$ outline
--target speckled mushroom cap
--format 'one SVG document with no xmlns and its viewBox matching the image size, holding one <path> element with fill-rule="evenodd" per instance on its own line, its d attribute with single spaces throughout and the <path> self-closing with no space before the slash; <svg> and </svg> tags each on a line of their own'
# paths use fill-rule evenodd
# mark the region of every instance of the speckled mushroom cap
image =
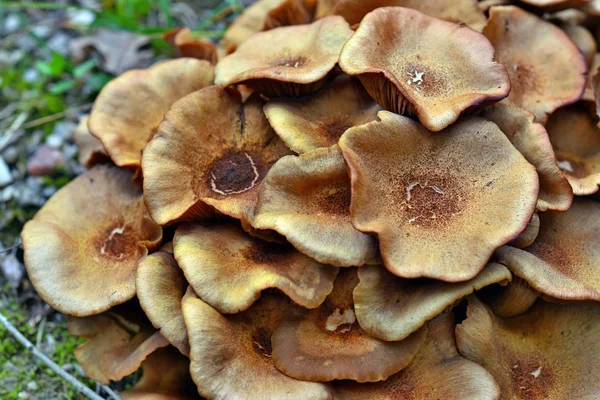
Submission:
<svg viewBox="0 0 600 400">
<path fill-rule="evenodd" d="M 540 301 L 528 312 L 522 316 L 506 319 L 497 318 L 490 309 L 474 297 L 470 297 L 467 313 L 467 319 L 456 327 L 457 348 L 463 356 L 481 365 L 493 375 L 501 390 L 502 398 L 521 399 L 595 399 L 600 391 L 600 381 L 595 378 L 600 368 L 600 349 L 596 340 L 600 334 L 600 306 L 596 304 L 566 304 L 562 305 Z"/>
<path fill-rule="evenodd" d="M 479 117 L 464 118 L 441 133 L 431 133 L 414 120 L 387 112 L 379 112 L 380 122 L 374 122 L 350 129 L 341 137 L 340 144 L 351 174 L 352 195 L 351 212 L 353 225 L 361 231 L 376 233 L 379 239 L 381 255 L 387 268 L 396 275 L 407 278 L 425 277 L 454 282 L 471 279 L 483 268 L 494 250 L 512 239 L 525 229 L 534 210 L 538 191 L 538 178 L 535 170 L 512 145 L 496 125 Z"/>
<path fill-rule="evenodd" d="M 81 117 L 77 126 L 73 133 L 74 139 L 78 149 L 78 162 L 88 168 L 90 168 L 96 164 L 110 162 L 110 159 L 100 140 L 92 135 L 89 131 L 88 126 L 89 115 L 85 115 Z"/>
<path fill-rule="evenodd" d="M 216 66 L 215 83 L 224 86 L 236 84 L 244 84 L 256 91 L 269 97 L 275 97 L 283 95 L 301 95 L 315 91 L 323 85 L 328 74 L 332 71 L 338 60 L 341 48 L 353 33 L 347 23 L 339 15 L 321 19 L 311 24 L 277 28 L 269 31 L 258 33 L 246 41 L 232 54 L 222 59 Z M 295 41 L 290 41 L 289 37 L 294 37 Z"/>
<path fill-rule="evenodd" d="M 343 47 L 339 61 L 341 69 L 348 74 L 358 76 L 368 92 L 383 108 L 401 114 L 415 114 L 424 126 L 433 131 L 440 131 L 457 120 L 459 116 L 465 112 L 502 99 L 508 95 L 510 88 L 509 78 L 504 66 L 494 61 L 494 49 L 488 40 L 481 34 L 467 27 L 430 17 L 412 9 L 397 7 L 385 7 L 377 9 L 366 16 L 356 32 Z M 440 54 L 445 54 L 444 58 L 440 59 Z"/>
<path fill-rule="evenodd" d="M 24 228 L 22 234 L 25 264 L 30 278 L 40 296 L 54 308 L 69 315 L 82 316 L 97 314 L 134 297 L 135 293 L 135 274 L 138 261 L 150 251 L 159 246 L 162 238 L 162 229 L 151 220 L 144 204 L 141 190 L 131 182 L 131 174 L 124 170 L 108 166 L 97 166 L 74 180 L 56 193 Z"/>
</svg>

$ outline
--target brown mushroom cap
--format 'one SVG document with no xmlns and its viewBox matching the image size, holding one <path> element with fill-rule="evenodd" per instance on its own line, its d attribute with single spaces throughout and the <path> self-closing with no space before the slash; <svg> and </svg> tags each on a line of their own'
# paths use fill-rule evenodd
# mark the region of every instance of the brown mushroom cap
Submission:
<svg viewBox="0 0 600 400">
<path fill-rule="evenodd" d="M 290 149 L 299 154 L 305 153 L 320 148 L 329 147 L 337 143 L 342 134 L 350 127 L 360 125 L 377 119 L 377 112 L 382 109 L 372 100 L 358 81 L 345 75 L 340 75 L 332 83 L 314 94 L 300 99 L 285 98 L 268 101 L 264 108 L 265 113 L 272 127 Z"/>
<path fill-rule="evenodd" d="M 320 305 L 333 288 L 333 282 L 337 274 L 337 268 L 321 264 L 299 252 L 288 244 L 269 243 L 248 235 L 240 228 L 234 225 L 216 225 L 184 224 L 177 229 L 174 241 L 175 257 L 183 270 L 188 281 L 200 298 L 222 313 L 236 313 L 247 309 L 260 297 L 263 290 L 270 288 L 278 288 L 296 303 L 306 308 L 314 308 Z"/>
<path fill-rule="evenodd" d="M 600 335 L 600 309 L 598 305 L 580 304 L 562 305 L 540 301 L 527 313 L 521 316 L 508 319 L 501 319 L 474 297 L 470 298 L 467 313 L 468 318 L 456 327 L 457 348 L 463 356 L 478 363 L 491 373 L 500 387 L 504 399 L 595 399 L 600 391 L 600 380 L 596 379 L 600 366 L 600 347 L 597 340 Z"/>
<path fill-rule="evenodd" d="M 600 230 L 600 203 L 590 200 L 576 199 L 568 211 L 561 213 L 541 213 L 540 218 L 540 232 L 534 244 L 522 250 L 505 246 L 496 251 L 498 261 L 506 266 L 516 275 L 527 281 L 535 290 L 557 299 L 570 300 L 591 300 L 600 301 L 600 246 L 598 246 L 598 234 Z"/>
<path fill-rule="evenodd" d="M 578 195 L 589 195 L 597 192 L 600 186 L 600 129 L 586 110 L 575 105 L 559 109 L 550 116 L 547 127 L 549 137 L 555 152 L 559 166 L 571 185 L 574 193 Z"/>
<path fill-rule="evenodd" d="M 246 41 L 232 54 L 222 59 L 217 65 L 215 71 L 215 83 L 225 86 L 241 83 L 269 97 L 276 97 L 282 95 L 300 95 L 309 93 L 318 89 L 325 83 L 325 79 L 337 63 L 341 48 L 353 32 L 343 18 L 336 16 L 323 18 L 311 24 L 277 28 L 269 31 L 257 33 Z M 290 42 L 290 36 L 295 39 Z"/>
<path fill-rule="evenodd" d="M 395 275 L 407 278 L 425 277 L 455 282 L 471 279 L 484 267 L 493 251 L 519 234 L 528 224 L 536 203 L 538 188 L 538 178 L 535 170 L 512 145 L 496 125 L 479 117 L 466 118 L 453 125 L 440 134 L 432 133 L 413 120 L 387 112 L 379 112 L 380 121 L 349 129 L 341 138 L 340 144 L 351 173 L 352 195 L 351 212 L 353 225 L 362 232 L 374 232 L 379 236 L 380 249 L 386 267 Z"/>
<path fill-rule="evenodd" d="M 510 89 L 509 77 L 504 66 L 494 61 L 494 49 L 488 40 L 481 34 L 469 28 L 433 18 L 412 9 L 396 7 L 378 8 L 366 16 L 356 32 L 343 47 L 339 62 L 345 73 L 358 76 L 368 92 L 383 108 L 401 114 L 416 114 L 421 122 L 430 130 L 439 131 L 456 121 L 461 114 L 482 104 L 495 102 L 507 96 Z M 442 61 L 439 54 L 445 54 Z"/>
<path fill-rule="evenodd" d="M 149 69 L 128 71 L 110 82 L 103 88 L 95 102 L 90 115 L 88 126 L 92 134 L 101 140 L 102 144 L 116 165 L 136 169 L 140 166 L 143 149 L 151 138 L 164 115 L 175 101 L 192 92 L 212 84 L 214 76 L 214 69 L 210 62 L 187 58 L 161 62 Z"/>
<path fill-rule="evenodd" d="M 257 96 L 253 96 L 242 104 L 238 90 L 213 86 L 191 94 L 175 103 L 160 125 L 153 139 L 144 151 L 143 162 L 145 200 L 153 219 L 162 225 L 181 220 L 211 216 L 215 211 L 236 218 L 246 217 L 253 211 L 256 202 L 259 184 L 273 163 L 282 156 L 291 153 L 279 139 L 270 126 L 262 111 L 262 103 Z"/>
<path fill-rule="evenodd" d="M 535 116 L 529 112 L 521 108 L 505 102 L 501 102 L 485 109 L 481 115 L 495 123 L 505 134 L 511 142 L 531 164 L 535 166 L 538 173 L 540 187 L 538 196 L 537 209 L 541 211 L 553 210 L 564 211 L 570 207 L 573 197 L 573 192 L 568 181 L 558 166 L 548 134 L 542 125 L 534 122 Z"/>
<path fill-rule="evenodd" d="M 417 354 L 407 367 L 383 382 L 371 383 L 359 383 L 348 381 L 341 381 L 333 384 L 337 394 L 335 398 L 341 400 L 363 400 L 424 399 L 431 400 L 435 399 L 454 400 L 476 399 L 481 400 L 496 400 L 501 396 L 498 386 L 489 372 L 476 363 L 460 356 L 456 348 L 454 334 L 454 317 L 452 313 L 446 313 L 428 322 L 427 338 Z"/>
<path fill-rule="evenodd" d="M 501 6 L 491 8 L 489 19 L 483 33 L 492 43 L 496 51 L 496 60 L 505 65 L 510 76 L 511 88 L 507 101 L 530 111 L 536 116 L 536 121 L 544 124 L 549 114 L 561 106 L 577 101 L 584 90 L 587 68 L 584 57 L 576 46 L 561 29 L 548 22 L 515 6 Z"/>
<path fill-rule="evenodd" d="M 371 382 L 384 380 L 408 365 L 418 351 L 426 336 L 426 328 L 417 331 L 401 342 L 386 342 L 373 337 L 362 330 L 356 320 L 352 296 L 352 292 L 358 282 L 356 268 L 341 269 L 336 280 L 333 291 L 319 308 L 314 310 L 292 310 L 284 315 L 281 323 L 274 332 L 272 337 L 273 359 L 277 368 L 287 375 L 299 379 L 313 381 L 330 381 L 336 379 L 349 379 L 361 382 Z"/>
<path fill-rule="evenodd" d="M 271 355 L 271 334 L 288 308 L 288 301 L 281 296 L 264 296 L 248 310 L 243 313 L 225 317 L 198 298 L 186 295 L 183 300 L 183 311 L 190 338 L 191 350 L 190 355 L 191 361 L 190 372 L 200 394 L 213 400 L 226 400 L 235 399 L 258 400 L 268 399 L 289 400 L 306 399 L 327 400 L 332 398 L 331 388 L 321 383 L 300 381 L 286 376 L 275 368 Z"/>
<path fill-rule="evenodd" d="M 218 55 L 216 46 L 209 39 L 197 39 L 189 28 L 177 28 L 163 34 L 163 38 L 168 42 L 175 56 L 180 57 L 186 57 L 209 61 L 213 64 L 216 64 Z"/>
<path fill-rule="evenodd" d="M 489 305 L 497 316 L 502 317 L 510 317 L 520 315 L 529 310 L 540 296 L 539 292 L 535 290 L 524 280 L 513 274 L 512 281 L 491 295 L 483 297 L 484 301 Z"/>
<path fill-rule="evenodd" d="M 356 287 L 353 294 L 356 317 L 362 329 L 380 339 L 388 341 L 397 341 L 402 340 L 423 326 L 428 321 L 450 308 L 461 299 L 482 288 L 497 283 L 505 286 L 511 279 L 511 273 L 503 266 L 496 263 L 490 263 L 473 279 L 457 283 L 449 283 L 432 280 L 410 280 L 397 278 L 382 266 L 364 266 L 357 271 L 360 282 Z"/>
<path fill-rule="evenodd" d="M 540 9 L 546 12 L 554 12 L 571 8 L 577 8 L 582 6 L 586 4 L 589 0 L 519 0 L 527 5 Z"/>
<path fill-rule="evenodd" d="M 89 115 L 83 115 L 80 119 L 78 124 L 73 134 L 75 143 L 76 143 L 78 150 L 78 162 L 88 168 L 90 168 L 96 164 L 110 162 L 110 158 L 99 139 L 95 138 L 89 131 L 88 126 Z"/>
<path fill-rule="evenodd" d="M 351 198 L 350 179 L 339 147 L 335 145 L 330 148 L 318 149 L 300 156 L 288 156 L 281 159 L 272 167 L 262 184 L 252 224 L 256 229 L 272 229 L 285 236 L 289 242 L 302 252 L 322 263 L 338 266 L 357 266 L 378 261 L 378 246 L 375 237 L 361 232 L 352 226 L 350 214 L 350 204 Z"/>
<path fill-rule="evenodd" d="M 508 245 L 513 247 L 520 248 L 524 248 L 533 244 L 539 233 L 540 226 L 540 222 L 538 213 L 536 211 L 532 216 L 525 230 L 520 233 L 519 236 L 509 242 L 508 241 Z"/>
<path fill-rule="evenodd" d="M 586 64 L 590 67 L 592 66 L 594 58 L 598 49 L 595 38 L 589 30 L 580 25 L 570 23 L 561 25 L 561 27 L 564 31 L 585 56 Z M 592 72 L 590 68 L 590 73 Z"/>
<path fill-rule="evenodd" d="M 25 264 L 30 278 L 40 296 L 54 308 L 62 312 L 77 316 L 85 316 L 99 313 L 130 299 L 135 295 L 135 277 L 138 260 L 159 245 L 162 238 L 162 230 L 148 217 L 141 190 L 131 182 L 131 173 L 114 167 L 96 166 L 70 183 L 55 194 L 23 229 L 22 234 Z"/>
<path fill-rule="evenodd" d="M 187 333 L 181 309 L 181 300 L 187 288 L 188 284 L 181 270 L 178 266 L 172 254 L 161 251 L 144 257 L 138 264 L 136 282 L 137 296 L 141 306 L 154 327 L 160 330 L 161 334 L 184 355 L 189 355 L 189 346 Z"/>
</svg>

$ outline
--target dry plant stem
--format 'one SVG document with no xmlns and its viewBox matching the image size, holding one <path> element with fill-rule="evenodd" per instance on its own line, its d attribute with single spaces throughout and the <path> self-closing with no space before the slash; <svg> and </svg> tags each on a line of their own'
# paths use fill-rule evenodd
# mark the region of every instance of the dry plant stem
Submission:
<svg viewBox="0 0 600 400">
<path fill-rule="evenodd" d="M 69 113 L 75 111 L 85 111 L 91 107 L 94 104 L 92 103 L 71 107 L 61 112 L 50 115 L 33 120 L 23 124 L 23 128 L 27 129 L 41 125 L 61 118 L 65 116 Z"/>
<path fill-rule="evenodd" d="M 29 113 L 23 112 L 18 115 L 11 125 L 0 140 L 0 151 L 3 151 L 13 140 L 17 134 L 17 133 L 27 118 Z"/>
<path fill-rule="evenodd" d="M 51 370 L 64 379 L 77 389 L 81 393 L 92 400 L 105 400 L 70 374 L 64 370 L 35 346 L 24 336 L 20 332 L 4 315 L 0 313 L 0 323 L 2 323 L 9 333 L 29 351 L 47 365 Z M 103 386 L 102 388 L 109 393 L 110 397 L 116 400 L 120 400 L 120 397 L 109 389 L 109 390 Z"/>
</svg>

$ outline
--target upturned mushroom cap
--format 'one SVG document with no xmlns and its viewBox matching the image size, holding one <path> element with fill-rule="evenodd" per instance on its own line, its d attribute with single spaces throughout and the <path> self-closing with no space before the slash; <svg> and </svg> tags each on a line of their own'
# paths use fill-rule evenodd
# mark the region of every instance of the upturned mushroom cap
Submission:
<svg viewBox="0 0 600 400">
<path fill-rule="evenodd" d="M 210 62 L 187 58 L 162 62 L 146 70 L 133 70 L 125 73 L 111 81 L 103 88 L 95 102 L 90 115 L 88 126 L 92 134 L 101 140 L 104 147 L 116 165 L 136 169 L 140 166 L 143 149 L 151 138 L 164 115 L 175 101 L 192 92 L 212 84 L 214 76 L 214 69 Z"/>
<path fill-rule="evenodd" d="M 556 110 L 549 118 L 547 128 L 549 137 L 555 152 L 559 166 L 571 185 L 575 195 L 589 195 L 597 192 L 600 186 L 600 129 L 586 110 L 575 105 Z"/>
<path fill-rule="evenodd" d="M 536 211 L 532 216 L 525 230 L 520 233 L 519 236 L 509 242 L 508 241 L 508 245 L 513 247 L 520 248 L 524 248 L 533 244 L 539 233 L 540 226 L 540 222 L 538 213 Z"/>
<path fill-rule="evenodd" d="M 454 333 L 455 322 L 453 314 L 449 312 L 441 315 L 428 323 L 427 338 L 417 354 L 407 367 L 383 382 L 361 384 L 349 381 L 342 381 L 334 383 L 336 393 L 335 400 L 361 400 L 372 399 L 383 400 L 406 399 L 415 399 L 431 400 L 435 399 L 454 400 L 474 399 L 483 400 L 497 400 L 500 396 L 499 387 L 489 372 L 476 363 L 461 356 L 456 349 Z"/>
<path fill-rule="evenodd" d="M 159 126 L 155 136 L 144 151 L 143 162 L 145 200 L 153 219 L 162 225 L 178 221 L 212 216 L 215 211 L 236 218 L 243 218 L 253 211 L 257 198 L 258 186 L 273 163 L 282 156 L 291 153 L 279 139 L 270 126 L 262 111 L 262 103 L 256 95 L 242 103 L 238 90 L 213 86 L 191 94 L 175 103 Z"/>
<path fill-rule="evenodd" d="M 338 61 L 340 50 L 353 32 L 343 18 L 335 16 L 321 19 L 311 24 L 283 27 L 256 34 L 243 43 L 234 53 L 222 59 L 217 65 L 215 71 L 215 83 L 224 86 L 236 84 L 244 84 L 256 91 L 269 97 L 275 97 L 283 95 L 301 95 L 316 91 L 324 84 L 326 78 Z M 296 40 L 290 41 L 290 36 Z"/>
<path fill-rule="evenodd" d="M 294 309 L 284 315 L 281 323 L 274 332 L 272 337 L 273 359 L 277 368 L 287 375 L 299 379 L 314 381 L 329 381 L 337 379 L 349 379 L 361 382 L 372 382 L 384 380 L 408 365 L 420 348 L 426 336 L 426 328 L 422 328 L 400 342 L 386 342 L 373 337 L 360 328 L 355 316 L 352 292 L 358 282 L 356 267 L 341 270 L 336 280 L 333 291 L 319 308 L 314 310 L 306 310 Z"/>
<path fill-rule="evenodd" d="M 272 127 L 290 149 L 299 154 L 305 153 L 320 148 L 329 147 L 337 143 L 342 134 L 350 127 L 360 125 L 377 119 L 377 112 L 381 109 L 366 92 L 361 84 L 354 78 L 343 75 L 337 78 L 329 85 L 312 95 L 299 99 L 285 98 L 268 101 L 264 108 L 265 113 Z"/>
<path fill-rule="evenodd" d="M 358 231 L 351 223 L 350 210 L 351 195 L 350 180 L 339 146 L 335 145 L 330 148 L 318 149 L 300 156 L 288 156 L 279 160 L 269 172 L 262 184 L 252 224 L 256 229 L 272 229 L 285 236 L 289 242 L 302 252 L 322 263 L 338 266 L 357 266 L 378 261 L 378 245 L 375 237 Z"/>
<path fill-rule="evenodd" d="M 600 203 L 590 200 L 576 199 L 568 211 L 561 213 L 541 213 L 540 218 L 540 232 L 534 244 L 522 250 L 506 246 L 497 250 L 496 254 L 498 262 L 502 263 L 516 275 L 527 281 L 535 290 L 557 299 L 570 300 L 591 300 L 600 301 L 600 246 L 598 246 L 598 232 L 600 232 Z"/>
<path fill-rule="evenodd" d="M 512 239 L 525 229 L 534 210 L 538 191 L 538 178 L 535 170 L 512 145 L 496 125 L 479 117 L 466 118 L 438 134 L 430 132 L 413 120 L 387 112 L 379 112 L 380 122 L 374 122 L 350 129 L 341 137 L 340 144 L 351 174 L 352 195 L 351 212 L 353 225 L 361 231 L 377 233 L 385 266 L 395 275 L 406 278 L 424 277 L 456 282 L 471 279 L 483 268 L 494 250 Z"/>
<path fill-rule="evenodd" d="M 561 171 L 557 163 L 552 145 L 545 128 L 540 124 L 534 122 L 535 116 L 531 113 L 521 108 L 505 102 L 501 102 L 485 109 L 481 115 L 495 123 L 504 133 L 511 142 L 523 155 L 528 162 L 535 166 L 539 177 L 539 194 L 536 208 L 541 211 L 553 210 L 564 211 L 570 207 L 573 197 L 573 192 L 567 179 Z"/>
<path fill-rule="evenodd" d="M 141 190 L 132 183 L 130 173 L 114 167 L 96 166 L 67 185 L 56 193 L 24 228 L 21 235 L 23 242 L 25 264 L 30 278 L 40 296 L 54 308 L 64 313 L 79 316 L 85 316 L 100 313 L 135 296 L 135 277 L 138 260 L 159 246 L 162 238 L 162 229 L 154 223 L 148 215 L 143 200 Z"/>
<path fill-rule="evenodd" d="M 506 285 L 511 279 L 511 274 L 507 268 L 497 263 L 490 263 L 473 279 L 457 283 L 449 283 L 432 280 L 410 280 L 398 278 L 389 272 L 382 266 L 365 266 L 358 269 L 358 276 L 360 280 L 353 293 L 356 317 L 361 328 L 370 334 L 380 339 L 388 341 L 397 341 L 402 340 L 423 326 L 428 321 L 450 308 L 463 298 L 484 287 L 494 284 Z"/>
<path fill-rule="evenodd" d="M 474 297 L 470 298 L 467 313 L 468 318 L 456 327 L 457 348 L 463 356 L 481 365 L 492 375 L 501 388 L 502 398 L 539 400 L 546 399 L 595 399 L 600 391 L 600 380 L 596 379 L 600 365 L 600 347 L 597 342 L 600 332 L 600 309 L 599 305 L 579 304 L 562 305 L 540 301 L 528 312 L 521 316 L 508 319 L 501 319 Z"/>
<path fill-rule="evenodd" d="M 385 7 L 377 9 L 366 16 L 356 32 L 343 47 L 339 62 L 342 69 L 348 74 L 358 76 L 368 92 L 383 108 L 401 114 L 416 114 L 421 122 L 430 130 L 439 131 L 456 121 L 462 113 L 505 98 L 510 90 L 509 78 L 504 66 L 494 61 L 494 49 L 488 40 L 481 34 L 467 27 L 430 17 L 412 9 L 397 7 Z M 442 61 L 440 54 L 445 55 Z"/>
<path fill-rule="evenodd" d="M 88 126 L 89 115 L 83 115 L 80 119 L 78 124 L 73 134 L 75 143 L 76 143 L 78 150 L 78 162 L 88 168 L 90 168 L 96 164 L 110 162 L 110 158 L 99 139 L 95 138 L 89 131 Z"/>
<path fill-rule="evenodd" d="M 269 243 L 248 235 L 240 228 L 234 225 L 214 225 L 184 224 L 177 229 L 174 240 L 175 256 L 188 281 L 200 298 L 222 313 L 236 313 L 247 309 L 260 297 L 263 290 L 271 288 L 279 289 L 299 305 L 309 308 L 314 308 L 320 305 L 333 288 L 333 282 L 337 274 L 337 268 L 321 264 L 299 252 L 288 244 Z"/>
<path fill-rule="evenodd" d="M 271 356 L 271 335 L 283 315 L 288 312 L 288 301 L 281 296 L 264 296 L 252 307 L 243 313 L 225 317 L 198 298 L 186 295 L 183 300 L 183 311 L 190 338 L 191 350 L 190 355 L 191 361 L 190 372 L 200 394 L 210 399 L 219 400 L 241 399 L 252 400 L 274 399 L 283 400 L 311 399 L 320 400 L 331 400 L 333 391 L 326 385 L 321 383 L 300 381 L 287 376 L 276 369 Z"/>
<path fill-rule="evenodd" d="M 144 257 L 138 264 L 136 282 L 137 296 L 143 310 L 155 328 L 160 329 L 161 334 L 184 355 L 189 355 L 189 346 L 187 333 L 181 309 L 181 301 L 188 285 L 183 273 L 177 264 L 172 254 L 161 251 Z"/>
<path fill-rule="evenodd" d="M 544 124 L 549 114 L 559 107 L 577 101 L 584 90 L 587 67 L 584 57 L 576 46 L 561 29 L 548 22 L 515 6 L 501 6 L 491 8 L 489 19 L 483 33 L 492 43 L 496 52 L 496 60 L 505 65 L 510 76 L 511 88 L 507 101 L 528 110 L 536 116 L 536 121 Z"/>
<path fill-rule="evenodd" d="M 178 28 L 167 32 L 162 36 L 169 44 L 175 56 L 180 57 L 186 57 L 209 61 L 213 64 L 216 64 L 218 57 L 217 47 L 208 39 L 197 39 L 189 28 Z"/>
</svg>

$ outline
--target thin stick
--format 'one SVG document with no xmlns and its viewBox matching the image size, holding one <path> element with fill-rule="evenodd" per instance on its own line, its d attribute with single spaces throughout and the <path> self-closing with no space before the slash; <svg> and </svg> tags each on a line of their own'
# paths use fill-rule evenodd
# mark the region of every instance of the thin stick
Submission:
<svg viewBox="0 0 600 400">
<path fill-rule="evenodd" d="M 28 112 L 23 112 L 18 115 L 11 125 L 7 130 L 4 135 L 0 141 L 0 151 L 3 151 L 8 144 L 12 141 L 28 116 Z"/>
<path fill-rule="evenodd" d="M 8 252 L 22 245 L 19 238 L 18 243 L 17 243 L 11 246 L 4 249 L 0 249 L 0 253 Z"/>
<path fill-rule="evenodd" d="M 36 2 L 0 1 L 0 7 L 13 8 L 23 8 L 28 9 L 26 8 L 37 9 L 63 9 L 70 8 L 85 9 L 87 8 L 75 5 L 67 4 L 57 4 L 41 2 Z"/>
<path fill-rule="evenodd" d="M 93 103 L 89 103 L 87 104 L 81 105 L 69 108 L 61 112 L 33 120 L 23 124 L 23 129 L 27 129 L 48 123 L 58 119 L 62 118 L 71 112 L 75 111 L 79 111 L 87 109 L 91 107 Z"/>
</svg>

